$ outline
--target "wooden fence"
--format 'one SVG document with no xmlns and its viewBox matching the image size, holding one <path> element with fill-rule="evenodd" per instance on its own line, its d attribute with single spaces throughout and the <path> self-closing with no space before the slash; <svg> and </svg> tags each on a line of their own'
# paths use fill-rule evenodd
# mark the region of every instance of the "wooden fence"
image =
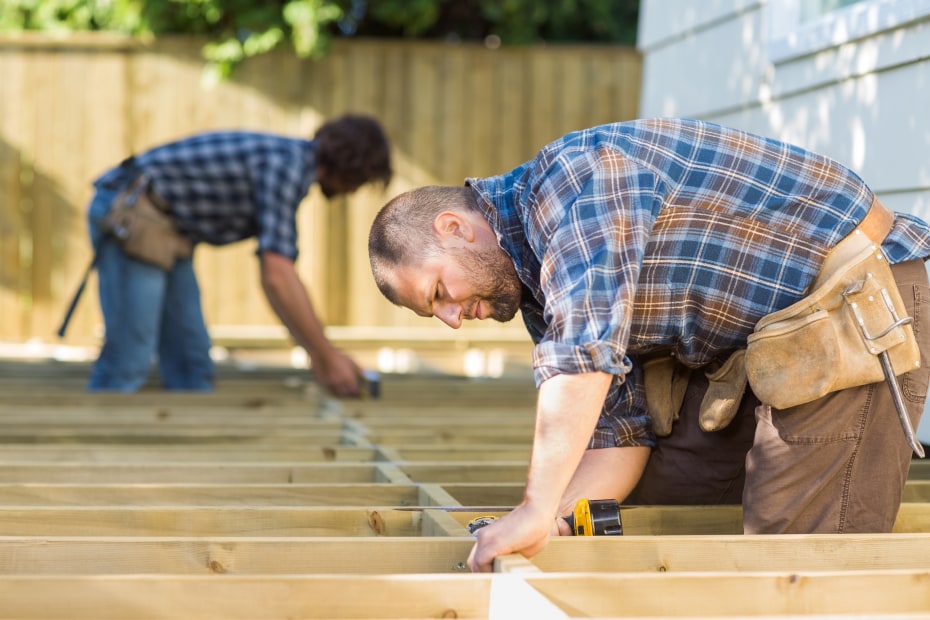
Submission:
<svg viewBox="0 0 930 620">
<path fill-rule="evenodd" d="M 338 43 L 324 61 L 303 61 L 282 53 L 250 60 L 227 83 L 205 84 L 198 39 L 161 39 L 150 44 L 109 36 L 52 36 L 0 35 L 0 342 L 58 342 L 54 332 L 91 256 L 84 217 L 93 177 L 131 153 L 205 129 L 242 128 L 310 136 L 323 120 L 347 111 L 371 114 L 382 120 L 394 144 L 396 177 L 385 193 L 365 189 L 348 200 L 329 203 L 313 188 L 300 212 L 301 252 L 298 266 L 326 323 L 339 329 L 435 328 L 438 324 L 391 306 L 380 297 L 370 278 L 365 247 L 370 219 L 388 198 L 411 187 L 433 183 L 460 184 L 465 177 L 502 173 L 532 156 L 545 143 L 573 129 L 636 117 L 640 86 L 640 58 L 634 49 L 608 46 L 549 46 L 491 50 L 480 45 L 364 40 Z M 196 260 L 208 325 L 231 334 L 278 325 L 260 290 L 253 241 L 227 247 L 198 249 Z M 92 346 L 100 342 L 101 324 L 93 277 L 64 343 Z M 508 326 L 478 325 L 469 329 L 522 334 L 519 320 Z"/>
</svg>

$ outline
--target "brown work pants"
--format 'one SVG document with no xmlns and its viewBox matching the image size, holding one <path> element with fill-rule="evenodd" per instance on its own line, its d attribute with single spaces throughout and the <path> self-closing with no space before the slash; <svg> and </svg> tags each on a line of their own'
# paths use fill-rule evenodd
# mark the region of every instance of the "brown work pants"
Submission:
<svg viewBox="0 0 930 620">
<path fill-rule="evenodd" d="M 670 436 L 658 440 L 640 482 L 625 504 L 743 504 L 744 533 L 822 533 L 891 532 L 898 511 L 912 455 L 904 436 L 888 386 L 883 382 L 840 391 L 802 406 L 780 410 L 765 406 L 748 390 L 731 425 L 712 434 L 701 431 L 698 423 L 699 407 L 708 382 L 701 371 L 693 372 L 685 400 Z M 919 423 L 930 379 L 930 290 L 923 261 L 911 261 L 891 267 L 908 312 L 922 353 L 922 368 L 897 377 L 915 429 Z"/>
</svg>

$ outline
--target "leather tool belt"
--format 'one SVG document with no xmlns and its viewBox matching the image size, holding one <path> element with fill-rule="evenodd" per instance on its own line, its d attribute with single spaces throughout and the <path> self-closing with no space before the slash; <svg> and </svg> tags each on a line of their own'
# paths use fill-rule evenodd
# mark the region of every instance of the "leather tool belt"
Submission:
<svg viewBox="0 0 930 620">
<path fill-rule="evenodd" d="M 176 229 L 163 201 L 149 189 L 149 180 L 143 175 L 139 175 L 128 187 L 118 194 L 102 223 L 103 227 L 116 241 L 126 254 L 136 259 L 156 266 L 166 271 L 170 270 L 178 258 L 189 258 L 192 254 L 192 243 Z"/>
<path fill-rule="evenodd" d="M 883 381 L 886 377 L 880 356 L 890 359 L 895 377 L 920 366 L 920 354 L 911 324 L 888 263 L 879 246 L 893 223 L 893 214 L 875 199 L 864 221 L 830 252 L 818 277 L 812 286 L 813 292 L 791 306 L 763 317 L 749 336 L 745 359 L 747 379 L 753 391 L 763 403 L 782 409 L 807 403 L 839 390 Z"/>
</svg>

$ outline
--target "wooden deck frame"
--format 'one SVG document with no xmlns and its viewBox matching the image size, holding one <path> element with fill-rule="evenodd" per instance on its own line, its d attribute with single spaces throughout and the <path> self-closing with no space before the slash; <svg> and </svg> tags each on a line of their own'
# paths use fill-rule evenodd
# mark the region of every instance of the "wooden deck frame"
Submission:
<svg viewBox="0 0 930 620">
<path fill-rule="evenodd" d="M 0 528 L 0 617 L 35 618 L 398 618 L 439 617 L 480 618 L 781 617 L 794 616 L 930 618 L 930 518 L 928 462 L 914 461 L 894 534 L 875 535 L 743 537 L 739 507 L 624 507 L 624 537 L 555 539 L 536 558 L 501 557 L 494 575 L 469 575 L 464 564 L 474 540 L 464 528 L 469 519 L 482 514 L 502 515 L 521 495 L 532 431 L 532 391 L 520 382 L 498 384 L 429 378 L 387 380 L 384 401 L 332 402 L 301 381 L 269 374 L 237 383 L 231 372 L 229 390 L 209 398 L 106 398 L 80 393 L 67 381 L 30 402 L 27 388 L 0 380 Z M 439 413 L 424 402 L 450 402 L 451 410 Z"/>
<path fill-rule="evenodd" d="M 386 574 L 467 573 L 465 563 L 475 539 L 462 534 L 457 522 L 447 531 L 434 519 L 434 535 L 421 537 L 380 537 L 336 536 L 314 537 L 261 536 L 233 537 L 209 536 L 183 537 L 162 535 L 145 537 L 101 536 L 0 536 L 0 574 L 52 575 L 57 574 Z M 557 538 L 527 563 L 536 571 L 555 574 L 594 573 L 667 573 L 910 570 L 925 570 L 930 549 L 930 536 L 923 534 L 855 534 L 842 536 L 822 535 L 753 536 L 744 535 L 630 536 L 604 538 Z"/>
<path fill-rule="evenodd" d="M 0 576 L 0 614 L 25 620 L 57 618 L 105 620 L 183 618 L 190 620 L 225 618 L 233 619 L 280 618 L 325 619 L 354 618 L 404 619 L 417 618 L 532 618 L 541 620 L 576 617 L 621 618 L 693 617 L 708 618 L 756 617 L 760 618 L 811 617 L 927 618 L 930 605 L 929 570 L 876 571 L 731 573 L 723 580 L 720 573 L 676 574 L 588 574 L 406 575 L 361 576 L 351 575 L 198 576 L 186 575 L 46 576 Z"/>
</svg>

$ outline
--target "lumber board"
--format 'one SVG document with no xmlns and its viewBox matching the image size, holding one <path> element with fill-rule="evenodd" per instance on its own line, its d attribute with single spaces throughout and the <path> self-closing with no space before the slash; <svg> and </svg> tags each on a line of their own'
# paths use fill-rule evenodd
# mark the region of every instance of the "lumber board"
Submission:
<svg viewBox="0 0 930 620">
<path fill-rule="evenodd" d="M 249 373 L 223 366 L 215 394 L 169 393 L 146 389 L 135 396 L 85 393 L 80 372 L 46 367 L 31 375 L 19 367 L 0 382 L 0 617 L 85 618 L 318 618 L 509 617 L 557 618 L 702 617 L 930 617 L 926 591 L 930 589 L 930 465 L 914 459 L 893 534 L 743 536 L 740 506 L 623 506 L 624 537 L 557 537 L 535 558 L 507 557 L 495 575 L 469 575 L 465 563 L 474 541 L 464 526 L 475 516 L 504 514 L 521 500 L 531 448 L 536 392 L 531 380 L 478 380 L 427 375 L 383 376 L 381 400 L 337 400 L 322 393 L 305 370 L 282 369 Z"/>
<path fill-rule="evenodd" d="M 3 444 L 38 443 L 112 443 L 135 444 L 174 444 L 187 443 L 210 444 L 288 442 L 306 444 L 322 444 L 345 443 L 346 434 L 343 429 L 331 426 L 317 429 L 304 427 L 267 429 L 258 427 L 238 427 L 227 425 L 210 425 L 177 427 L 168 429 L 160 426 L 128 425 L 121 427 L 104 424 L 94 426 L 76 427 L 61 424 L 42 428 L 35 427 L 21 428 L 11 425 L 2 425 Z"/>
<path fill-rule="evenodd" d="M 840 615 L 879 617 L 926 617 L 930 602 L 930 571 L 924 570 L 826 572 L 822 573 L 740 573 L 721 579 L 721 573 L 671 574 L 578 574 L 392 575 L 360 576 L 350 575 L 261 576 L 227 575 L 222 577 L 193 575 L 41 576 L 0 576 L 0 615 L 22 619 L 59 618 L 103 620 L 133 618 L 239 619 L 272 618 L 490 618 L 491 588 L 498 585 L 510 594 L 509 609 L 534 609 L 540 595 L 568 617 L 626 618 L 685 617 L 693 618 Z M 526 597 L 528 605 L 524 607 L 515 597 Z"/>
<path fill-rule="evenodd" d="M 6 405 L 69 407 L 78 402 L 83 406 L 103 408 L 116 408 L 128 405 L 133 406 L 204 406 L 254 409 L 300 403 L 314 404 L 322 401 L 322 395 L 310 395 L 287 388 L 237 390 L 218 386 L 217 391 L 208 393 L 182 392 L 165 392 L 160 390 L 142 391 L 131 394 L 95 392 L 88 393 L 83 391 L 83 386 L 56 386 L 47 382 L 38 382 L 36 387 L 21 386 L 18 379 L 14 386 L 0 379 L 0 392 Z"/>
<path fill-rule="evenodd" d="M 919 460 L 917 459 L 912 459 L 908 475 L 908 478 L 914 480 L 930 480 L 930 460 L 926 459 Z"/>
<path fill-rule="evenodd" d="M 123 463 L 220 462 L 237 463 L 241 462 L 358 463 L 370 463 L 380 456 L 374 448 L 333 444 L 307 445 L 288 441 L 264 445 L 244 444 L 238 442 L 190 445 L 162 444 L 155 445 L 97 444 L 90 443 L 70 444 L 18 444 L 13 446 L 0 444 L 0 465 L 16 463 L 68 463 L 74 466 L 92 463 Z"/>
<path fill-rule="evenodd" d="M 904 502 L 921 502 L 930 503 L 930 480 L 914 479 L 909 478 L 905 485 L 902 500 Z"/>
<path fill-rule="evenodd" d="M 526 581 L 545 597 L 571 616 L 609 618 L 655 617 L 697 617 L 811 616 L 822 614 L 843 614 L 870 617 L 874 614 L 927 614 L 930 607 L 930 569 L 909 570 L 820 572 L 789 571 L 773 572 L 638 574 L 623 573 L 613 574 L 580 573 L 567 575 L 536 574 L 525 577 Z"/>
<path fill-rule="evenodd" d="M 335 409 L 341 419 L 359 421 L 367 424 L 371 422 L 382 422 L 387 425 L 393 419 L 402 420 L 418 415 L 426 417 L 435 417 L 439 411 L 439 417 L 449 420 L 468 420 L 475 424 L 499 422 L 502 417 L 516 422 L 521 421 L 528 422 L 533 420 L 535 415 L 535 403 L 532 399 L 524 403 L 515 403 L 489 402 L 476 405 L 460 405 L 455 400 L 449 401 L 437 393 L 436 398 L 444 398 L 441 407 L 426 396 L 419 402 L 400 405 L 389 402 L 373 401 L 358 401 L 360 403 L 340 402 Z"/>
<path fill-rule="evenodd" d="M 0 536 L 0 575 L 36 575 L 201 574 L 281 575 L 298 574 L 355 574 L 359 575 L 437 573 L 459 574 L 468 572 L 465 562 L 474 543 L 472 537 L 360 537 L 356 536 L 304 537 L 264 536 L 228 537 L 213 536 L 191 537 L 104 537 Z"/>
<path fill-rule="evenodd" d="M 81 463 L 79 467 L 69 463 L 0 463 L 0 483 L 44 482 L 51 483 L 209 483 L 215 484 L 258 483 L 348 483 L 375 482 L 382 478 L 381 468 L 391 464 L 361 463 L 234 463 L 230 462 L 199 462 L 195 461 L 167 463 Z"/>
<path fill-rule="evenodd" d="M 529 445 L 532 440 L 532 429 L 515 429 L 506 427 L 502 428 L 490 426 L 478 426 L 469 428 L 401 429 L 394 430 L 388 429 L 366 432 L 358 436 L 369 444 L 388 445 L 418 443 L 436 445 L 466 445 L 478 443 L 487 445 L 496 443 L 511 444 L 523 441 Z"/>
<path fill-rule="evenodd" d="M 262 532 L 271 535 L 331 536 L 336 535 L 420 535 L 418 525 L 423 510 L 415 508 L 379 507 L 358 508 L 254 505 L 248 506 L 94 506 L 85 504 L 80 506 L 0 506 L 0 520 L 6 534 L 15 535 L 93 535 L 154 536 L 160 533 L 171 536 L 190 535 L 256 535 Z M 627 508 L 620 510 L 625 533 L 629 535 L 704 535 L 739 534 L 742 530 L 740 507 L 656 507 Z M 454 507 L 449 514 L 464 528 L 471 519 L 487 514 L 499 516 L 507 511 L 467 510 Z M 896 524 L 895 532 L 908 532 L 906 523 Z M 378 513 L 373 522 L 369 522 L 372 513 Z M 378 520 L 384 521 L 384 527 L 378 527 Z"/>
<path fill-rule="evenodd" d="M 241 620 L 373 618 L 390 619 L 430 618 L 487 618 L 491 575 L 376 575 L 250 576 L 226 575 L 222 577 L 185 575 L 171 576 L 135 575 L 110 576 L 0 576 L 0 617 L 26 619 L 110 620 L 182 618 L 186 620 L 231 619 Z"/>
<path fill-rule="evenodd" d="M 81 505 L 77 507 L 0 506 L 0 520 L 5 535 L 24 536 L 231 536 L 304 536 L 309 537 L 332 536 L 421 536 L 422 510 L 408 510 L 385 507 L 352 508 L 293 506 L 146 506 L 142 507 Z"/>
<path fill-rule="evenodd" d="M 366 483 L 280 484 L 61 484 L 24 483 L 20 484 L 0 484 L 0 506 L 122 506 L 131 507 L 154 506 L 315 506 L 325 507 L 366 506 L 405 506 L 435 505 L 435 501 L 422 493 L 420 486 L 409 484 Z"/>
<path fill-rule="evenodd" d="M 484 482 L 474 483 L 444 482 L 441 487 L 458 503 L 464 506 L 507 506 L 512 507 L 517 505 L 524 499 L 525 482 Z"/>
<path fill-rule="evenodd" d="M 0 536 L 0 574 L 277 574 L 467 573 L 465 562 L 474 542 L 473 536 L 439 536 L 426 537 L 211 537 Z M 853 534 L 849 535 L 790 535 L 558 537 L 530 561 L 541 572 L 558 574 L 591 573 L 641 573 L 746 572 L 928 569 L 930 538 L 927 534 Z M 450 532 L 460 532 L 457 526 L 451 526 Z"/>
<path fill-rule="evenodd" d="M 239 426 L 266 426 L 300 424 L 321 425 L 323 406 L 301 400 L 293 403 L 242 405 L 199 405 L 184 403 L 147 405 L 128 402 L 113 406 L 102 406 L 98 404 L 82 402 L 86 393 L 76 394 L 69 405 L 19 404 L 0 402 L 0 423 L 64 423 L 78 425 L 88 423 L 126 424 L 157 423 L 165 426 L 212 423 L 217 424 L 230 423 Z M 338 423 L 342 419 L 334 415 L 331 423 Z"/>
<path fill-rule="evenodd" d="M 398 462 L 397 467 L 414 482 L 444 483 L 457 482 L 515 482 L 522 483 L 526 481 L 527 465 L 522 462 L 486 462 L 474 463 L 467 461 L 458 462 L 443 463 Z"/>
<path fill-rule="evenodd" d="M 531 442 L 522 442 L 517 444 L 497 444 L 490 446 L 480 444 L 456 445 L 446 445 L 440 446 L 412 444 L 407 445 L 377 446 L 382 459 L 396 461 L 424 461 L 428 462 L 461 461 L 479 462 L 486 461 L 507 461 L 529 463 Z"/>
<path fill-rule="evenodd" d="M 899 569 L 930 569 L 930 534 L 922 533 L 895 534 L 716 535 L 643 536 L 631 535 L 600 537 L 554 537 L 544 550 L 533 558 L 533 562 L 542 572 L 561 573 L 601 572 L 606 573 L 632 572 L 636 573 L 713 572 L 817 571 Z"/>
</svg>

